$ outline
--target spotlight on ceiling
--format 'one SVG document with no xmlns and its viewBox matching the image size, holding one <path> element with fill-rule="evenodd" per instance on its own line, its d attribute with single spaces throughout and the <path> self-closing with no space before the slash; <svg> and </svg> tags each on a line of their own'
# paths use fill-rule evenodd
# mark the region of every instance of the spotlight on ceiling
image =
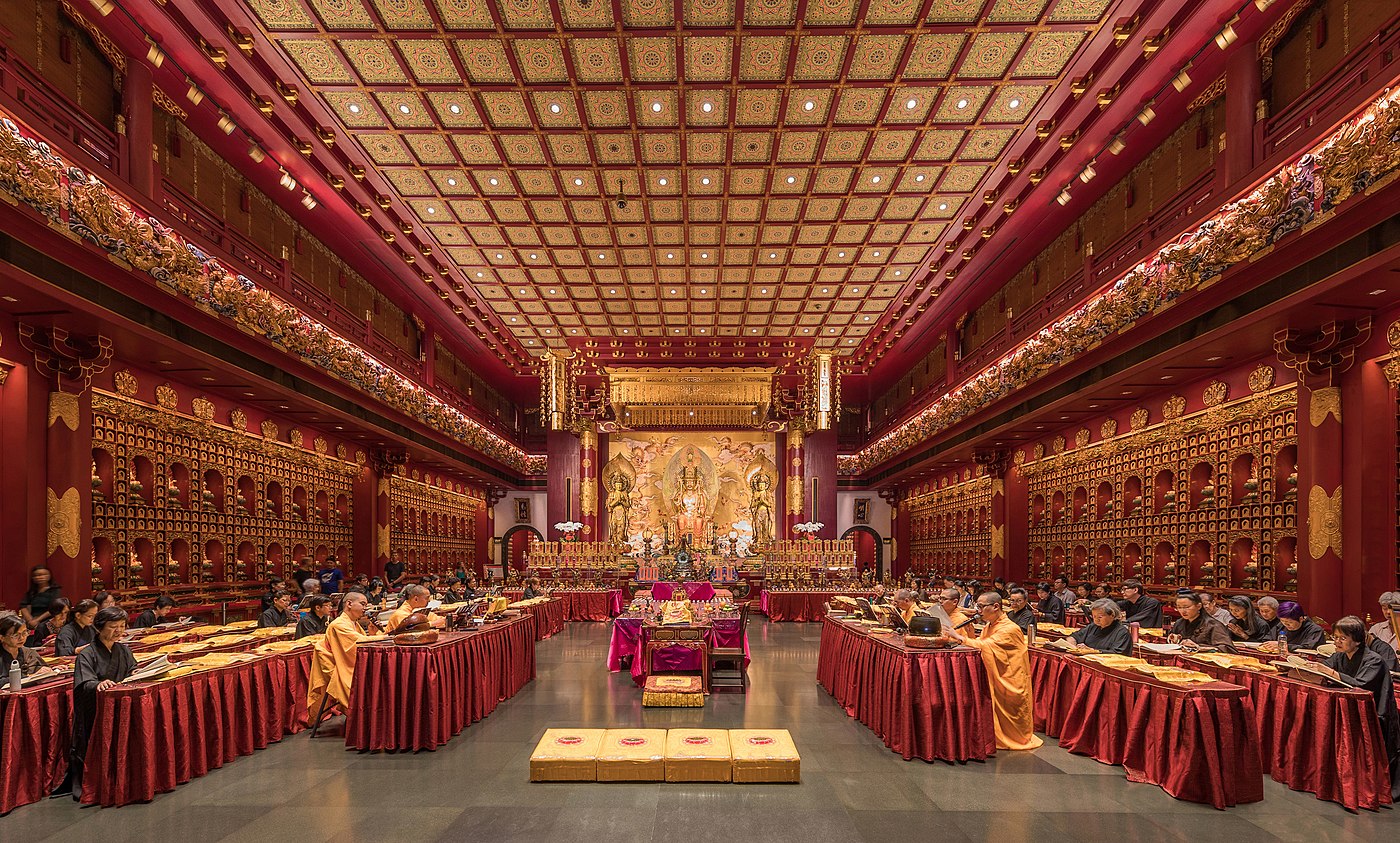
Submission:
<svg viewBox="0 0 1400 843">
<path fill-rule="evenodd" d="M 1114 137 L 1108 146 L 1108 150 L 1111 154 L 1118 155 L 1126 148 L 1126 144 L 1123 135 L 1119 134 Z"/>
<path fill-rule="evenodd" d="M 1152 101 L 1143 106 L 1136 118 L 1141 125 L 1146 126 L 1150 124 L 1155 119 L 1156 115 Z"/>
<path fill-rule="evenodd" d="M 1070 202 L 1072 197 L 1068 188 L 1064 188 L 1055 199 L 1061 206 L 1065 206 Z"/>
<path fill-rule="evenodd" d="M 1182 92 L 1191 85 L 1192 80 L 1189 74 L 1190 65 L 1188 63 L 1187 67 L 1183 68 L 1172 81 L 1172 85 L 1177 92 Z"/>
</svg>

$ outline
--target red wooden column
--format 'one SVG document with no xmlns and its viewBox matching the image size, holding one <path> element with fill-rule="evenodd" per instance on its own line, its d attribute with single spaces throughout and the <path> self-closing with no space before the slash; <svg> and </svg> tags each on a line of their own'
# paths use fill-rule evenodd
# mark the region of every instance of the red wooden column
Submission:
<svg viewBox="0 0 1400 843">
<path fill-rule="evenodd" d="M 1377 595 L 1397 588 L 1395 545 L 1395 502 L 1396 478 L 1394 462 L 1379 456 L 1397 453 L 1396 395 L 1386 370 L 1372 361 L 1354 366 L 1341 376 L 1344 454 L 1365 455 L 1369 458 L 1349 458 L 1342 462 L 1343 486 L 1347 489 L 1342 510 L 1343 559 L 1347 560 L 1341 587 L 1345 612 L 1363 617 L 1379 614 L 1376 607 Z M 1373 339 L 1382 355 L 1388 352 L 1384 336 Z M 1400 330 L 1392 327 L 1389 334 L 1400 342 Z M 1400 380 L 1400 367 L 1392 367 L 1392 373 Z"/>
<path fill-rule="evenodd" d="M 47 523 L 44 561 L 64 593 L 74 599 L 92 593 L 92 489 L 92 413 L 90 383 L 92 376 L 102 371 L 110 361 L 112 349 L 108 338 L 75 336 L 62 329 L 21 324 L 19 328 L 21 344 L 34 355 L 35 369 L 49 380 L 45 426 L 45 507 Z"/>
<path fill-rule="evenodd" d="M 894 578 L 902 577 L 904 573 L 910 569 L 909 547 L 910 533 L 907 517 L 902 517 L 899 489 L 895 488 L 880 489 L 879 495 L 889 504 L 891 521 L 888 534 L 892 537 L 889 570 L 890 576 Z"/>
<path fill-rule="evenodd" d="M 153 78 L 150 67 L 139 60 L 129 62 L 122 92 L 122 110 L 125 121 L 128 163 L 128 179 L 134 188 L 147 196 L 156 197 L 157 182 L 154 149 Z"/>
<path fill-rule="evenodd" d="M 781 508 L 783 515 L 779 527 L 778 539 L 794 539 L 799 537 L 792 531 L 792 525 L 806 521 L 804 502 L 805 498 L 803 460 L 804 430 L 798 425 L 793 425 L 788 432 L 784 462 L 786 469 L 783 473 L 785 477 L 785 501 Z"/>
<path fill-rule="evenodd" d="M 382 575 L 386 564 L 390 561 L 392 537 L 391 516 L 391 497 L 390 490 L 391 478 L 406 461 L 407 457 L 405 452 L 377 451 L 371 455 L 370 465 L 373 470 L 373 544 L 373 571 L 375 575 Z"/>
<path fill-rule="evenodd" d="M 565 521 L 581 520 L 579 503 L 581 462 L 581 445 L 579 437 L 568 431 L 549 431 L 546 440 L 548 474 L 547 489 L 547 506 L 548 520 L 546 540 L 557 541 L 562 539 L 562 535 L 554 528 L 555 524 Z"/>
<path fill-rule="evenodd" d="M 1262 98 L 1262 68 L 1258 57 L 1257 40 L 1246 43 L 1237 44 L 1227 58 L 1224 113 L 1226 142 L 1223 157 L 1222 177 L 1224 185 L 1231 185 L 1251 171 L 1255 164 L 1256 149 L 1254 128 L 1257 116 L 1256 107 Z"/>
<path fill-rule="evenodd" d="M 807 512 L 811 519 L 824 525 L 817 535 L 820 539 L 835 539 L 837 535 L 836 455 L 837 437 L 835 430 L 811 431 L 805 435 L 803 461 L 806 494 L 809 498 Z"/>
<path fill-rule="evenodd" d="M 350 572 L 357 574 L 366 573 L 373 577 L 382 575 L 383 563 L 378 557 L 376 551 L 376 539 L 379 531 L 377 517 L 378 473 L 371 461 L 361 465 L 353 485 L 353 516 L 351 521 L 353 565 Z"/>
<path fill-rule="evenodd" d="M 990 558 L 993 577 L 1002 577 L 1010 581 L 1024 581 L 1027 576 L 1027 548 L 1026 485 L 1019 473 L 1012 465 L 1008 455 L 1004 450 L 974 452 L 975 461 L 986 468 L 991 482 L 990 531 Z"/>
<path fill-rule="evenodd" d="M 1344 614 L 1343 468 L 1347 461 L 1364 459 L 1363 453 L 1348 453 L 1344 446 L 1341 375 L 1353 366 L 1357 346 L 1366 341 L 1370 333 L 1370 317 L 1355 321 L 1326 323 L 1317 330 L 1305 331 L 1290 329 L 1275 334 L 1275 348 L 1281 361 L 1298 372 L 1299 384 L 1296 420 L 1298 459 L 1298 523 L 1299 527 L 1297 592 L 1306 614 L 1332 621 Z M 1359 569 L 1362 560 L 1356 558 L 1352 565 Z"/>
<path fill-rule="evenodd" d="M 581 534 L 581 541 L 601 541 L 602 534 L 599 528 L 599 489 L 598 476 L 600 468 L 598 453 L 598 436 L 591 426 L 584 426 L 579 435 L 579 447 L 580 453 L 578 482 L 579 500 L 577 521 L 584 525 Z"/>
<path fill-rule="evenodd" d="M 478 513 L 476 524 L 474 567 L 478 576 L 484 575 L 486 566 L 492 564 L 492 554 L 496 532 L 494 517 L 494 510 L 497 503 L 504 498 L 506 493 L 504 490 L 492 487 L 484 490 L 486 504 Z"/>
</svg>

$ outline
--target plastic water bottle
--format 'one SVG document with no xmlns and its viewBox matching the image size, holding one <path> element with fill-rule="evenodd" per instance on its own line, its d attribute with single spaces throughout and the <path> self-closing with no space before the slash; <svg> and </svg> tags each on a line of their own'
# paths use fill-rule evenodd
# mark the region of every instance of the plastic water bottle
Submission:
<svg viewBox="0 0 1400 843">
<path fill-rule="evenodd" d="M 1287 642 L 1286 631 L 1280 623 L 1278 638 L 1278 652 L 1280 656 L 1288 656 L 1288 646 Z"/>
<path fill-rule="evenodd" d="M 1135 621 L 1129 624 L 1131 643 L 1135 646 L 1139 643 L 1140 637 L 1140 623 Z"/>
<path fill-rule="evenodd" d="M 1037 635 L 1037 626 L 1033 621 L 1028 628 L 1028 646 L 1035 646 Z"/>
<path fill-rule="evenodd" d="M 9 684 L 9 689 L 11 693 L 18 693 L 21 688 L 22 678 L 21 671 L 18 659 L 15 659 L 10 665 L 8 678 Z"/>
</svg>

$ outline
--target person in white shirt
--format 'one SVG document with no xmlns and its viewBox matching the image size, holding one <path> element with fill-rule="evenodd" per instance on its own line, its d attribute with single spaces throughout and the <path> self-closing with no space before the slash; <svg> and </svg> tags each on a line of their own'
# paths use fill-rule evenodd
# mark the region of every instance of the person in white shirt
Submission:
<svg viewBox="0 0 1400 843">
<path fill-rule="evenodd" d="M 1053 583 L 1054 595 L 1060 599 L 1066 610 L 1075 605 L 1078 600 L 1078 596 L 1074 590 L 1070 587 L 1069 582 L 1066 576 L 1061 575 L 1054 578 Z"/>
<path fill-rule="evenodd" d="M 1368 635 L 1385 642 L 1394 649 L 1400 649 L 1400 641 L 1397 637 L 1391 619 L 1393 613 L 1400 610 L 1400 592 L 1384 592 L 1379 596 L 1378 601 L 1380 608 L 1381 620 L 1373 625 L 1367 630 Z"/>
</svg>

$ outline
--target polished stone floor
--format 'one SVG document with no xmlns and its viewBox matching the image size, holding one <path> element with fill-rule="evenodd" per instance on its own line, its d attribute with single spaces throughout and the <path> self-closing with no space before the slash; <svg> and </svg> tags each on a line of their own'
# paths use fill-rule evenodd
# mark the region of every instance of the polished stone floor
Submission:
<svg viewBox="0 0 1400 843">
<path fill-rule="evenodd" d="M 1001 843 L 1102 840 L 1118 843 L 1214 840 L 1361 843 L 1400 833 L 1400 811 L 1349 815 L 1339 807 L 1266 781 L 1266 801 L 1224 812 L 1174 800 L 1154 786 L 1127 783 L 1122 770 L 1068 754 L 1051 744 L 1033 753 L 1001 753 L 991 761 L 960 766 L 903 761 L 839 708 L 815 682 L 818 624 L 766 624 L 760 619 L 751 624 L 752 686 L 748 695 L 716 694 L 704 709 L 641 709 L 640 694 L 626 674 L 608 674 L 604 666 L 608 632 L 605 624 L 570 624 L 564 633 L 538 645 L 539 678 L 492 714 L 434 753 L 394 755 L 348 753 L 338 737 L 296 735 L 145 804 L 113 809 L 79 809 L 68 799 L 21 807 L 0 820 L 0 839 L 8 841 L 200 841 L 454 841 L 585 841 L 695 843 L 736 840 L 871 843 L 994 841 Z M 551 726 L 784 727 L 791 730 L 803 758 L 801 785 L 528 784 L 528 755 L 545 728 Z"/>
</svg>

